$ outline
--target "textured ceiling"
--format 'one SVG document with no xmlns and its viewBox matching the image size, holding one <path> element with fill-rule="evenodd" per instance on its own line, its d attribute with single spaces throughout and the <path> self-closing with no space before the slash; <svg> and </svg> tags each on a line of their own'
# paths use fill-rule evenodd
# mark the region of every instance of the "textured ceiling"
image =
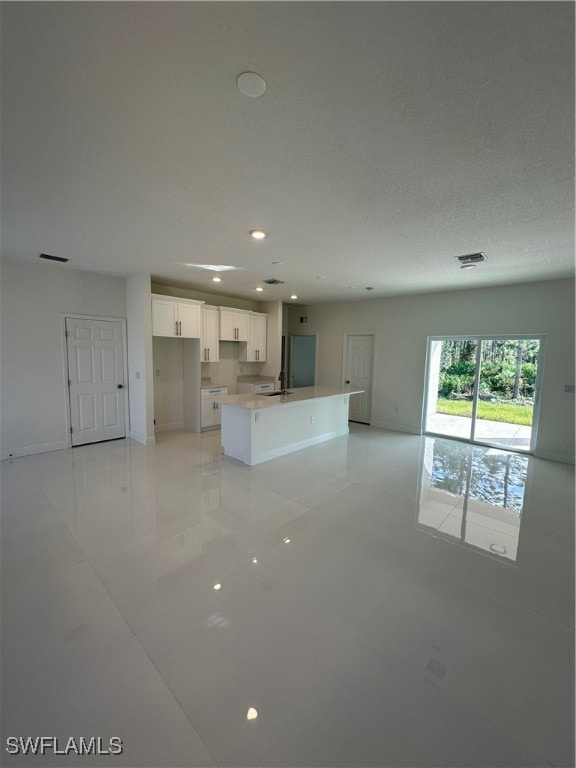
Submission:
<svg viewBox="0 0 576 768">
<path fill-rule="evenodd" d="M 210 288 L 209 276 L 181 263 L 231 264 L 243 269 L 225 274 L 217 292 L 261 300 L 283 299 L 296 292 L 303 303 L 512 283 L 568 276 L 574 273 L 573 215 L 574 107 L 574 4 L 569 2 L 250 2 L 2 3 L 2 254 L 33 261 L 42 252 L 68 257 L 72 268 L 123 275 L 147 271 L 166 282 Z M 246 70 L 259 72 L 267 81 L 266 94 L 255 100 L 239 93 L 235 78 Z M 482 250 L 487 261 L 473 270 L 460 270 L 455 256 Z M 285 283 L 255 294 L 255 285 L 273 276 Z M 254 242 L 247 233 L 257 226 L 269 232 L 264 242 Z"/>
</svg>

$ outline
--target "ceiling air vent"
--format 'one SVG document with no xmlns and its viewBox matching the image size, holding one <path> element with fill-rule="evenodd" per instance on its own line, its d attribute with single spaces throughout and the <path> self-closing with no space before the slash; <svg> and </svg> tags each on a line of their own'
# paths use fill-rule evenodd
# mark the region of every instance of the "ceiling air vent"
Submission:
<svg viewBox="0 0 576 768">
<path fill-rule="evenodd" d="M 65 263 L 69 261 L 69 259 L 68 258 L 51 255 L 43 253 L 39 255 L 39 258 Z"/>
<path fill-rule="evenodd" d="M 485 254 L 481 252 L 456 257 L 459 262 L 464 265 L 476 264 L 485 261 Z"/>
<path fill-rule="evenodd" d="M 263 280 L 263 282 L 269 285 L 275 285 L 282 284 L 285 282 L 284 281 L 274 278 L 271 278 Z"/>
</svg>

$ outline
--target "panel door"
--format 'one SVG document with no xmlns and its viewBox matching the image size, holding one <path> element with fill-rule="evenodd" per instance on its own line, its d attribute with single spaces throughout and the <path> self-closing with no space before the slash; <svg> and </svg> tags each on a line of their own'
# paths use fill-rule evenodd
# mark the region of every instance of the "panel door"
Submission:
<svg viewBox="0 0 576 768">
<path fill-rule="evenodd" d="M 70 410 L 73 446 L 106 440 L 125 437 L 125 409 L 124 368 L 122 324 L 116 321 L 101 321 L 67 318 L 66 323 Z"/>
<path fill-rule="evenodd" d="M 370 334 L 365 335 L 348 335 L 345 384 L 351 388 L 362 389 L 363 393 L 350 397 L 349 420 L 364 423 L 370 423 L 372 375 L 374 337 Z"/>
<path fill-rule="evenodd" d="M 177 302 L 175 301 L 152 298 L 152 332 L 154 336 L 164 336 L 173 337 L 177 335 L 176 330 L 176 322 L 178 318 L 177 313 Z"/>
<path fill-rule="evenodd" d="M 200 305 L 178 302 L 178 308 L 179 336 L 186 338 L 200 338 Z"/>
</svg>

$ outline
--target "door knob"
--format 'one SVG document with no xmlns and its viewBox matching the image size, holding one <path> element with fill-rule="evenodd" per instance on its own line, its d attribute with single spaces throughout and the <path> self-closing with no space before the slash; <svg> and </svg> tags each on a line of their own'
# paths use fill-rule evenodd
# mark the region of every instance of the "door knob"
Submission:
<svg viewBox="0 0 576 768">
<path fill-rule="evenodd" d="M 118 384 L 117 388 L 119 389 L 123 389 L 123 385 L 122 384 Z"/>
<path fill-rule="evenodd" d="M 345 382 L 346 384 L 350 384 L 350 380 L 346 380 Z"/>
</svg>

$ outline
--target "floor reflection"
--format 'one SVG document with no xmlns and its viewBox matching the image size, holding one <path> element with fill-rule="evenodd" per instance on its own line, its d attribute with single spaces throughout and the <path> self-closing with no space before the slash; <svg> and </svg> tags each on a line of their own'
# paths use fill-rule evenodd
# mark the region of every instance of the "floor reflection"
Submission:
<svg viewBox="0 0 576 768">
<path fill-rule="evenodd" d="M 483 551 L 502 560 L 516 562 L 529 457 L 505 451 L 464 444 L 460 442 L 438 438 L 426 438 L 424 442 L 418 513 L 418 527 L 451 540 Z"/>
</svg>

